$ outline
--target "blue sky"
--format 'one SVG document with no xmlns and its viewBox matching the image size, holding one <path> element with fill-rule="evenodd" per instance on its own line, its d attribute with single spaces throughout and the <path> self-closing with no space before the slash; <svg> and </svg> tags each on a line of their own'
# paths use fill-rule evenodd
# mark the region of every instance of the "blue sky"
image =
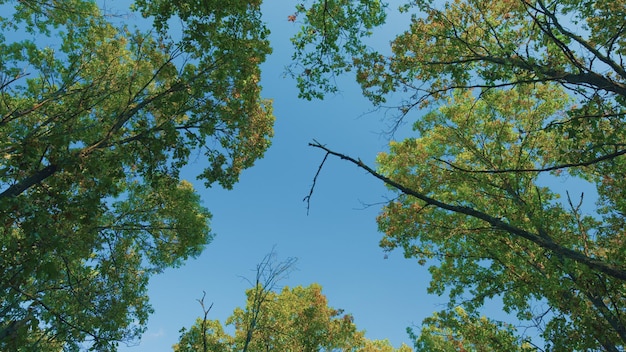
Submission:
<svg viewBox="0 0 626 352">
<path fill-rule="evenodd" d="M 339 151 L 355 156 L 372 165 L 378 152 L 385 150 L 389 136 L 381 133 L 387 128 L 383 111 L 370 113 L 371 106 L 360 94 L 359 88 L 347 77 L 338 81 L 342 93 L 320 101 L 309 102 L 298 99 L 294 81 L 283 76 L 291 57 L 290 36 L 299 26 L 286 20 L 294 6 L 272 0 L 265 6 L 264 15 L 272 31 L 271 39 L 274 51 L 262 68 L 263 96 L 274 99 L 276 121 L 274 142 L 265 157 L 244 173 L 233 191 L 226 191 L 216 188 L 207 189 L 199 182 L 194 182 L 205 204 L 213 214 L 212 229 L 217 236 L 198 259 L 188 261 L 183 267 L 169 270 L 151 280 L 149 295 L 155 310 L 140 345 L 128 348 L 122 345 L 120 351 L 171 351 L 171 345 L 177 342 L 180 328 L 191 326 L 203 311 L 196 300 L 206 291 L 205 302 L 214 304 L 208 318 L 223 321 L 232 313 L 234 308 L 245 304 L 245 291 L 250 285 L 240 277 L 252 277 L 257 263 L 275 246 L 279 258 L 298 257 L 297 270 L 280 284 L 291 286 L 319 283 L 332 306 L 353 314 L 358 328 L 366 330 L 366 337 L 374 339 L 388 338 L 396 347 L 403 342 L 410 344 L 405 328 L 443 308 L 446 298 L 425 295 L 429 278 L 426 268 L 418 266 L 415 261 L 404 259 L 401 252 L 392 252 L 386 260 L 378 244 L 380 237 L 375 220 L 383 201 L 392 196 L 381 183 L 357 168 L 337 159 L 328 160 L 318 180 L 308 216 L 303 198 L 308 194 L 312 179 L 324 155 L 321 151 L 307 146 L 313 138 Z M 203 161 L 199 158 L 185 169 L 190 180 L 201 170 Z M 381 38 L 375 44 L 387 46 L 390 38 Z M 402 29 L 390 27 L 385 32 Z"/>
</svg>

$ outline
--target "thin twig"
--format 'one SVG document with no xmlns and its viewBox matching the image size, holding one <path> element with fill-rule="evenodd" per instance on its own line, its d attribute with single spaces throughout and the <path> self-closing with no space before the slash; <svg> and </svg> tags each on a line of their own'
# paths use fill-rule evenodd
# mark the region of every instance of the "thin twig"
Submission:
<svg viewBox="0 0 626 352">
<path fill-rule="evenodd" d="M 310 205 L 310 200 L 314 190 L 317 180 L 318 177 L 322 169 L 324 164 L 328 157 L 330 153 L 327 152 L 319 166 L 317 171 L 313 179 L 309 194 L 303 198 L 303 202 L 307 202 L 307 215 L 309 215 Z M 320 145 L 318 141 L 313 140 L 316 144 Z M 309 143 L 310 147 L 313 144 Z"/>
</svg>

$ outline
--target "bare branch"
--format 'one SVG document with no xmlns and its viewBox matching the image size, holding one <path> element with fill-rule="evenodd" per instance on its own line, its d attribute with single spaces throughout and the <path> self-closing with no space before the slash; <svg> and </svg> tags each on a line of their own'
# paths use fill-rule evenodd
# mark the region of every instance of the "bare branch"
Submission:
<svg viewBox="0 0 626 352">
<path fill-rule="evenodd" d="M 208 352 L 208 349 L 207 344 L 208 346 L 207 337 L 207 333 L 206 329 L 208 314 L 212 308 L 213 307 L 213 303 L 207 308 L 205 308 L 204 300 L 206 295 L 206 291 L 203 291 L 203 295 L 202 298 L 197 300 L 200 304 L 202 308 L 203 312 L 202 329 L 203 352 Z"/>
<path fill-rule="evenodd" d="M 246 325 L 245 340 L 242 352 L 246 352 L 256 330 L 259 318 L 263 310 L 263 305 L 267 299 L 268 295 L 276 289 L 277 282 L 287 277 L 294 268 L 298 258 L 290 257 L 283 261 L 276 264 L 276 252 L 274 246 L 271 251 L 265 255 L 261 262 L 256 267 L 256 274 L 254 286 L 254 290 L 252 302 L 253 302 L 251 310 L 246 313 L 247 317 Z M 246 279 L 249 283 L 251 281 Z"/>
<path fill-rule="evenodd" d="M 307 202 L 307 215 L 309 214 L 310 206 L 310 201 L 312 194 L 313 194 L 315 185 L 316 185 L 317 179 L 321 171 L 324 164 L 327 159 L 329 154 L 327 153 L 324 157 L 318 168 L 318 169 L 313 179 L 313 183 L 312 184 L 308 195 L 304 197 L 303 202 Z"/>
</svg>

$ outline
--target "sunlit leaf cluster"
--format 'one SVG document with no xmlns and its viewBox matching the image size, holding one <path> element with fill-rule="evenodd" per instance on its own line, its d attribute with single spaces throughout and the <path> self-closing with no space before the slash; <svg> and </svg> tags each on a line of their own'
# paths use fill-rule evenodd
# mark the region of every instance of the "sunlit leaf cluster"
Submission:
<svg viewBox="0 0 626 352">
<path fill-rule="evenodd" d="M 350 57 L 359 56 L 368 51 L 368 47 L 359 39 L 371 36 L 373 28 L 383 23 L 386 17 L 385 4 L 380 1 L 361 0 L 357 1 L 337 0 L 318 1 L 301 3 L 296 6 L 296 11 L 291 20 L 302 26 L 292 40 L 294 51 L 293 55 L 294 63 L 288 70 L 296 80 L 300 93 L 300 97 L 310 100 L 314 98 L 322 98 L 324 94 L 337 92 L 337 88 L 334 84 L 336 76 L 341 73 L 349 71 L 355 67 Z"/>
</svg>

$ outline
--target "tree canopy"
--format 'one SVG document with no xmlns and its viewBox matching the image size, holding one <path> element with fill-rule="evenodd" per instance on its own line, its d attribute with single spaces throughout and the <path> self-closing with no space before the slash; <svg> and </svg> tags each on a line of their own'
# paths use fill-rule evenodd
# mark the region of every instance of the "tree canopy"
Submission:
<svg viewBox="0 0 626 352">
<path fill-rule="evenodd" d="M 212 237 L 208 223 L 210 216 L 189 182 L 180 179 L 180 170 L 195 152 L 208 160 L 208 167 L 198 175 L 209 186 L 215 183 L 231 189 L 241 171 L 253 165 L 269 146 L 273 123 L 271 102 L 260 97 L 259 66 L 271 51 L 267 39 L 268 31 L 260 20 L 260 2 L 240 2 L 136 1 L 133 9 L 154 21 L 151 30 L 139 29 L 125 24 L 127 16 L 101 10 L 93 1 L 81 0 L 37 1 L 0 1 L 5 14 L 0 19 L 0 201 L 0 268 L 0 350 L 114 350 L 117 342 L 135 340 L 144 329 L 150 309 L 145 289 L 149 276 L 199 254 Z M 181 23 L 178 32 L 169 28 L 172 22 Z"/>
<path fill-rule="evenodd" d="M 357 330 L 351 315 L 344 314 L 343 310 L 330 307 L 325 296 L 321 293 L 321 286 L 313 284 L 307 287 L 298 286 L 293 288 L 284 287 L 280 293 L 265 290 L 258 286 L 250 289 L 246 292 L 247 302 L 245 309 L 237 308 L 226 321 L 226 325 L 232 325 L 235 329 L 234 336 L 224 332 L 224 326 L 217 320 L 210 320 L 200 317 L 190 329 L 182 329 L 179 343 L 174 346 L 175 352 L 218 351 L 228 352 L 233 351 L 351 351 L 374 352 L 412 351 L 406 344 L 396 350 L 387 340 L 369 340 L 364 337 L 364 332 Z M 265 295 L 261 307 L 257 306 L 259 293 Z M 251 318 L 256 320 L 254 329 L 249 331 Z"/>
<path fill-rule="evenodd" d="M 425 323 L 430 327 L 464 329 L 454 317 L 453 308 L 462 305 L 464 313 L 473 318 L 489 298 L 501 298 L 505 310 L 538 328 L 543 350 L 622 350 L 626 344 L 626 253 L 624 243 L 626 212 L 624 200 L 626 89 L 624 19 L 626 4 L 621 2 L 517 0 L 490 2 L 474 0 L 439 1 L 419 0 L 400 6 L 400 11 L 411 15 L 409 27 L 391 42 L 390 54 L 368 47 L 356 51 L 323 43 L 337 38 L 322 33 L 354 33 L 360 15 L 373 21 L 389 9 L 376 1 L 360 1 L 360 6 L 379 9 L 372 12 L 351 13 L 351 4 L 337 1 L 318 1 L 306 12 L 304 31 L 315 35 L 296 37 L 298 47 L 324 44 L 324 51 L 297 52 L 295 57 L 303 66 L 298 75 L 304 94 L 321 95 L 337 87 L 328 87 L 332 75 L 352 70 L 365 95 L 377 106 L 397 106 L 396 123 L 412 122 L 415 136 L 390 143 L 389 151 L 378 155 L 378 170 L 317 142 L 312 145 L 370 172 L 399 193 L 384 208 L 377 221 L 384 235 L 380 243 L 385 250 L 403 249 L 405 256 L 429 267 L 432 278 L 428 291 L 450 297 L 449 309 Z M 494 346 L 483 348 L 493 324 L 471 324 L 485 329 L 482 341 L 459 347 L 475 350 L 500 350 Z M 417 338 L 417 345 L 432 346 L 433 340 L 427 335 Z M 351 20 L 336 20 L 346 12 Z M 339 55 L 344 61 L 324 59 Z M 429 327 L 421 332 L 433 335 Z"/>
<path fill-rule="evenodd" d="M 514 350 L 621 351 L 626 345 L 626 250 L 624 232 L 626 221 L 626 135 L 625 3 L 621 1 L 467 0 L 413 0 L 399 6 L 400 12 L 412 15 L 408 28 L 382 50 L 371 47 L 368 39 L 386 19 L 391 6 L 378 0 L 313 0 L 298 4 L 289 19 L 302 25 L 294 38 L 294 63 L 289 67 L 303 98 L 312 100 L 337 91 L 334 76 L 352 71 L 365 96 L 376 106 L 398 108 L 395 123 L 411 122 L 414 136 L 390 143 L 389 150 L 378 155 L 378 169 L 316 142 L 311 145 L 368 171 L 398 193 L 383 209 L 378 219 L 384 250 L 402 249 L 405 255 L 429 267 L 432 278 L 428 291 L 450 297 L 449 308 L 426 320 L 419 334 L 413 334 L 417 347 L 451 350 Z M 208 166 L 197 175 L 208 186 L 233 187 L 242 171 L 261 158 L 271 142 L 273 119 L 271 102 L 260 97 L 260 65 L 271 51 L 260 11 L 261 1 L 135 1 L 132 10 L 153 22 L 149 31 L 127 25 L 125 16 L 105 11 L 89 0 L 0 1 L 4 13 L 0 20 L 0 222 L 0 291 L 0 350 L 114 350 L 117 342 L 137 339 L 151 310 L 145 293 L 148 277 L 198 254 L 211 239 L 208 213 L 190 183 L 180 178 L 180 170 L 194 153 L 203 154 Z M 216 350 L 240 348 L 244 329 L 248 348 L 387 350 L 385 342 L 365 342 L 348 316 L 328 307 L 319 287 L 285 289 L 281 294 L 255 287 L 247 293 L 253 304 L 237 311 L 228 322 L 239 332 L 228 336 L 219 322 L 202 319 L 182 336 L 178 349 L 197 348 L 199 341 L 209 341 Z M 502 299 L 504 310 L 534 325 L 544 343 L 536 347 L 510 325 L 479 317 L 481 309 L 489 298 Z M 254 292 L 264 292 L 264 300 L 254 301 Z M 250 330 L 249 311 L 258 314 Z M 290 339 L 282 338 L 276 331 L 289 332 Z"/>
</svg>

